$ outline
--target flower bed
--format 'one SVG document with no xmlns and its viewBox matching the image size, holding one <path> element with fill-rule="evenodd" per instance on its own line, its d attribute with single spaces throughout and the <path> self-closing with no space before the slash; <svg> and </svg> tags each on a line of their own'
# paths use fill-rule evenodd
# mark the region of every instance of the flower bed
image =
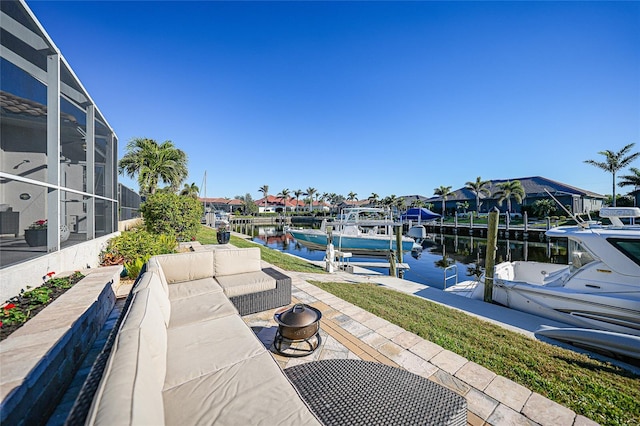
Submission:
<svg viewBox="0 0 640 426">
<path fill-rule="evenodd" d="M 56 272 L 50 272 L 42 278 L 46 281 L 41 286 L 34 288 L 27 286 L 27 291 L 23 291 L 18 295 L 8 300 L 6 305 L 0 310 L 0 341 L 6 339 L 9 335 L 22 326 L 30 319 L 52 302 L 63 294 L 70 288 L 84 277 L 83 273 L 77 272 L 65 277 L 52 278 Z"/>
</svg>

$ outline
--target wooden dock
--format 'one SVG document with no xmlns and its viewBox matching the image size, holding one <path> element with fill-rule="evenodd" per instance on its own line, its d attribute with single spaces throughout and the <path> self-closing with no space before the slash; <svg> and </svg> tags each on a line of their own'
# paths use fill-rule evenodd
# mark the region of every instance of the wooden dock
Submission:
<svg viewBox="0 0 640 426">
<path fill-rule="evenodd" d="M 350 262 L 343 263 L 343 265 L 360 267 L 365 268 L 383 268 L 390 269 L 390 262 L 376 262 L 354 261 L 348 261 Z M 409 270 L 410 268 L 409 263 L 396 263 L 396 268 L 399 270 Z"/>
</svg>

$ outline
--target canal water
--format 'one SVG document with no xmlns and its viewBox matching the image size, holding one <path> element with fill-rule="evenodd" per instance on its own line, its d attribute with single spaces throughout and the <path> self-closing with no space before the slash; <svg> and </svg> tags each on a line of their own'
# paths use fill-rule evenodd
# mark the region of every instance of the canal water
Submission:
<svg viewBox="0 0 640 426">
<path fill-rule="evenodd" d="M 421 243 L 422 249 L 403 253 L 403 262 L 408 264 L 410 269 L 404 272 L 404 279 L 442 289 L 445 285 L 445 269 L 448 277 L 454 276 L 447 280 L 446 286 L 454 285 L 456 280 L 461 281 L 473 279 L 483 271 L 486 255 L 486 239 L 468 236 L 431 234 Z M 567 244 L 566 239 L 547 241 L 530 241 L 498 240 L 496 262 L 524 260 L 552 263 L 567 264 Z M 272 226 L 256 226 L 233 229 L 253 236 L 253 240 L 276 250 L 296 255 L 306 259 L 320 261 L 324 259 L 325 251 L 313 249 L 305 246 L 283 231 L 283 227 Z M 354 255 L 350 261 L 387 262 L 384 257 L 368 257 Z M 370 268 L 384 274 L 388 274 L 388 268 Z"/>
</svg>

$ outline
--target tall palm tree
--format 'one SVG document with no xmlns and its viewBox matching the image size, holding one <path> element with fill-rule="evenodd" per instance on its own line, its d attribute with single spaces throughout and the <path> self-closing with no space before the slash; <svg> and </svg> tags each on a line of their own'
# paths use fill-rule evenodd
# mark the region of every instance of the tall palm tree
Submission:
<svg viewBox="0 0 640 426">
<path fill-rule="evenodd" d="M 189 196 L 197 199 L 199 195 L 200 190 L 196 184 L 192 182 L 189 186 L 189 184 L 184 184 L 184 186 L 180 193 L 181 196 Z"/>
<path fill-rule="evenodd" d="M 508 181 L 501 183 L 497 185 L 498 190 L 492 195 L 498 199 L 498 205 L 502 205 L 502 202 L 506 200 L 507 202 L 507 213 L 510 214 L 511 212 L 511 198 L 514 198 L 520 204 L 526 195 L 521 183 L 518 179 L 513 181 Z"/>
<path fill-rule="evenodd" d="M 287 214 L 287 205 L 290 194 L 290 192 L 288 188 L 284 188 L 278 195 L 278 197 L 283 198 L 284 202 L 284 207 L 285 217 Z"/>
<path fill-rule="evenodd" d="M 134 179 L 136 174 L 141 195 L 155 194 L 160 180 L 176 190 L 188 175 L 186 153 L 175 147 L 171 140 L 158 144 L 154 139 L 142 138 L 133 138 L 126 146 L 126 153 L 118 163 L 118 172 Z"/>
<path fill-rule="evenodd" d="M 480 176 L 478 176 L 475 182 L 469 181 L 465 183 L 465 188 L 471 190 L 475 194 L 476 200 L 476 216 L 478 216 L 481 203 L 480 202 L 480 194 L 484 194 L 487 196 L 491 195 L 490 191 L 487 187 L 490 185 L 490 181 L 482 180 Z"/>
<path fill-rule="evenodd" d="M 368 200 L 374 207 L 377 206 L 379 199 L 379 195 L 376 193 L 371 193 L 371 194 L 368 198 Z"/>
<path fill-rule="evenodd" d="M 451 186 L 441 186 L 439 187 L 434 189 L 434 195 L 438 196 L 442 198 L 442 218 L 446 217 L 445 216 L 445 211 L 446 201 L 449 195 L 451 195 Z"/>
<path fill-rule="evenodd" d="M 640 156 L 640 152 L 629 154 L 635 143 L 630 143 L 617 152 L 613 152 L 609 150 L 597 152 L 605 157 L 605 161 L 601 162 L 593 160 L 585 160 L 584 162 L 595 166 L 612 174 L 612 184 L 613 206 L 616 207 L 616 172 L 626 167 L 637 158 Z"/>
<path fill-rule="evenodd" d="M 300 195 L 301 197 L 304 193 L 305 192 L 299 189 L 298 189 L 293 192 L 294 196 L 295 194 L 296 200 L 296 211 L 298 211 L 299 201 Z"/>
<path fill-rule="evenodd" d="M 312 187 L 308 187 L 306 191 L 306 195 L 309 197 L 310 207 L 310 213 L 313 209 L 313 203 L 314 197 L 317 192 L 317 189 Z"/>
<path fill-rule="evenodd" d="M 268 185 L 264 185 L 259 188 L 259 192 L 262 192 L 264 196 L 264 204 L 265 210 L 266 212 L 267 203 L 267 199 L 269 190 L 269 186 Z"/>
</svg>

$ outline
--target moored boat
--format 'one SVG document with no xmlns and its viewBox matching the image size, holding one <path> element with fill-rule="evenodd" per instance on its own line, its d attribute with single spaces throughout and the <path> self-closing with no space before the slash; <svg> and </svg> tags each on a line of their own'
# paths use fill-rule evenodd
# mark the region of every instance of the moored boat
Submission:
<svg viewBox="0 0 640 426">
<path fill-rule="evenodd" d="M 346 208 L 334 222 L 323 220 L 320 229 L 300 229 L 288 228 L 287 232 L 299 242 L 313 248 L 324 250 L 330 241 L 337 250 L 357 252 L 388 252 L 397 248 L 394 227 L 401 224 L 393 221 L 390 211 L 380 208 Z M 415 241 L 409 237 L 401 236 L 402 251 L 411 251 L 415 245 Z"/>
<path fill-rule="evenodd" d="M 493 301 L 508 307 L 588 329 L 595 329 L 640 336 L 640 225 L 623 225 L 621 218 L 640 218 L 640 208 L 603 208 L 599 215 L 611 219 L 612 225 L 603 225 L 590 222 L 572 226 L 553 228 L 546 232 L 549 237 L 568 238 L 569 264 L 565 265 L 521 261 L 500 263 L 495 267 L 493 289 Z M 484 292 L 484 276 L 476 283 L 465 282 L 444 290 L 482 300 Z"/>
</svg>

